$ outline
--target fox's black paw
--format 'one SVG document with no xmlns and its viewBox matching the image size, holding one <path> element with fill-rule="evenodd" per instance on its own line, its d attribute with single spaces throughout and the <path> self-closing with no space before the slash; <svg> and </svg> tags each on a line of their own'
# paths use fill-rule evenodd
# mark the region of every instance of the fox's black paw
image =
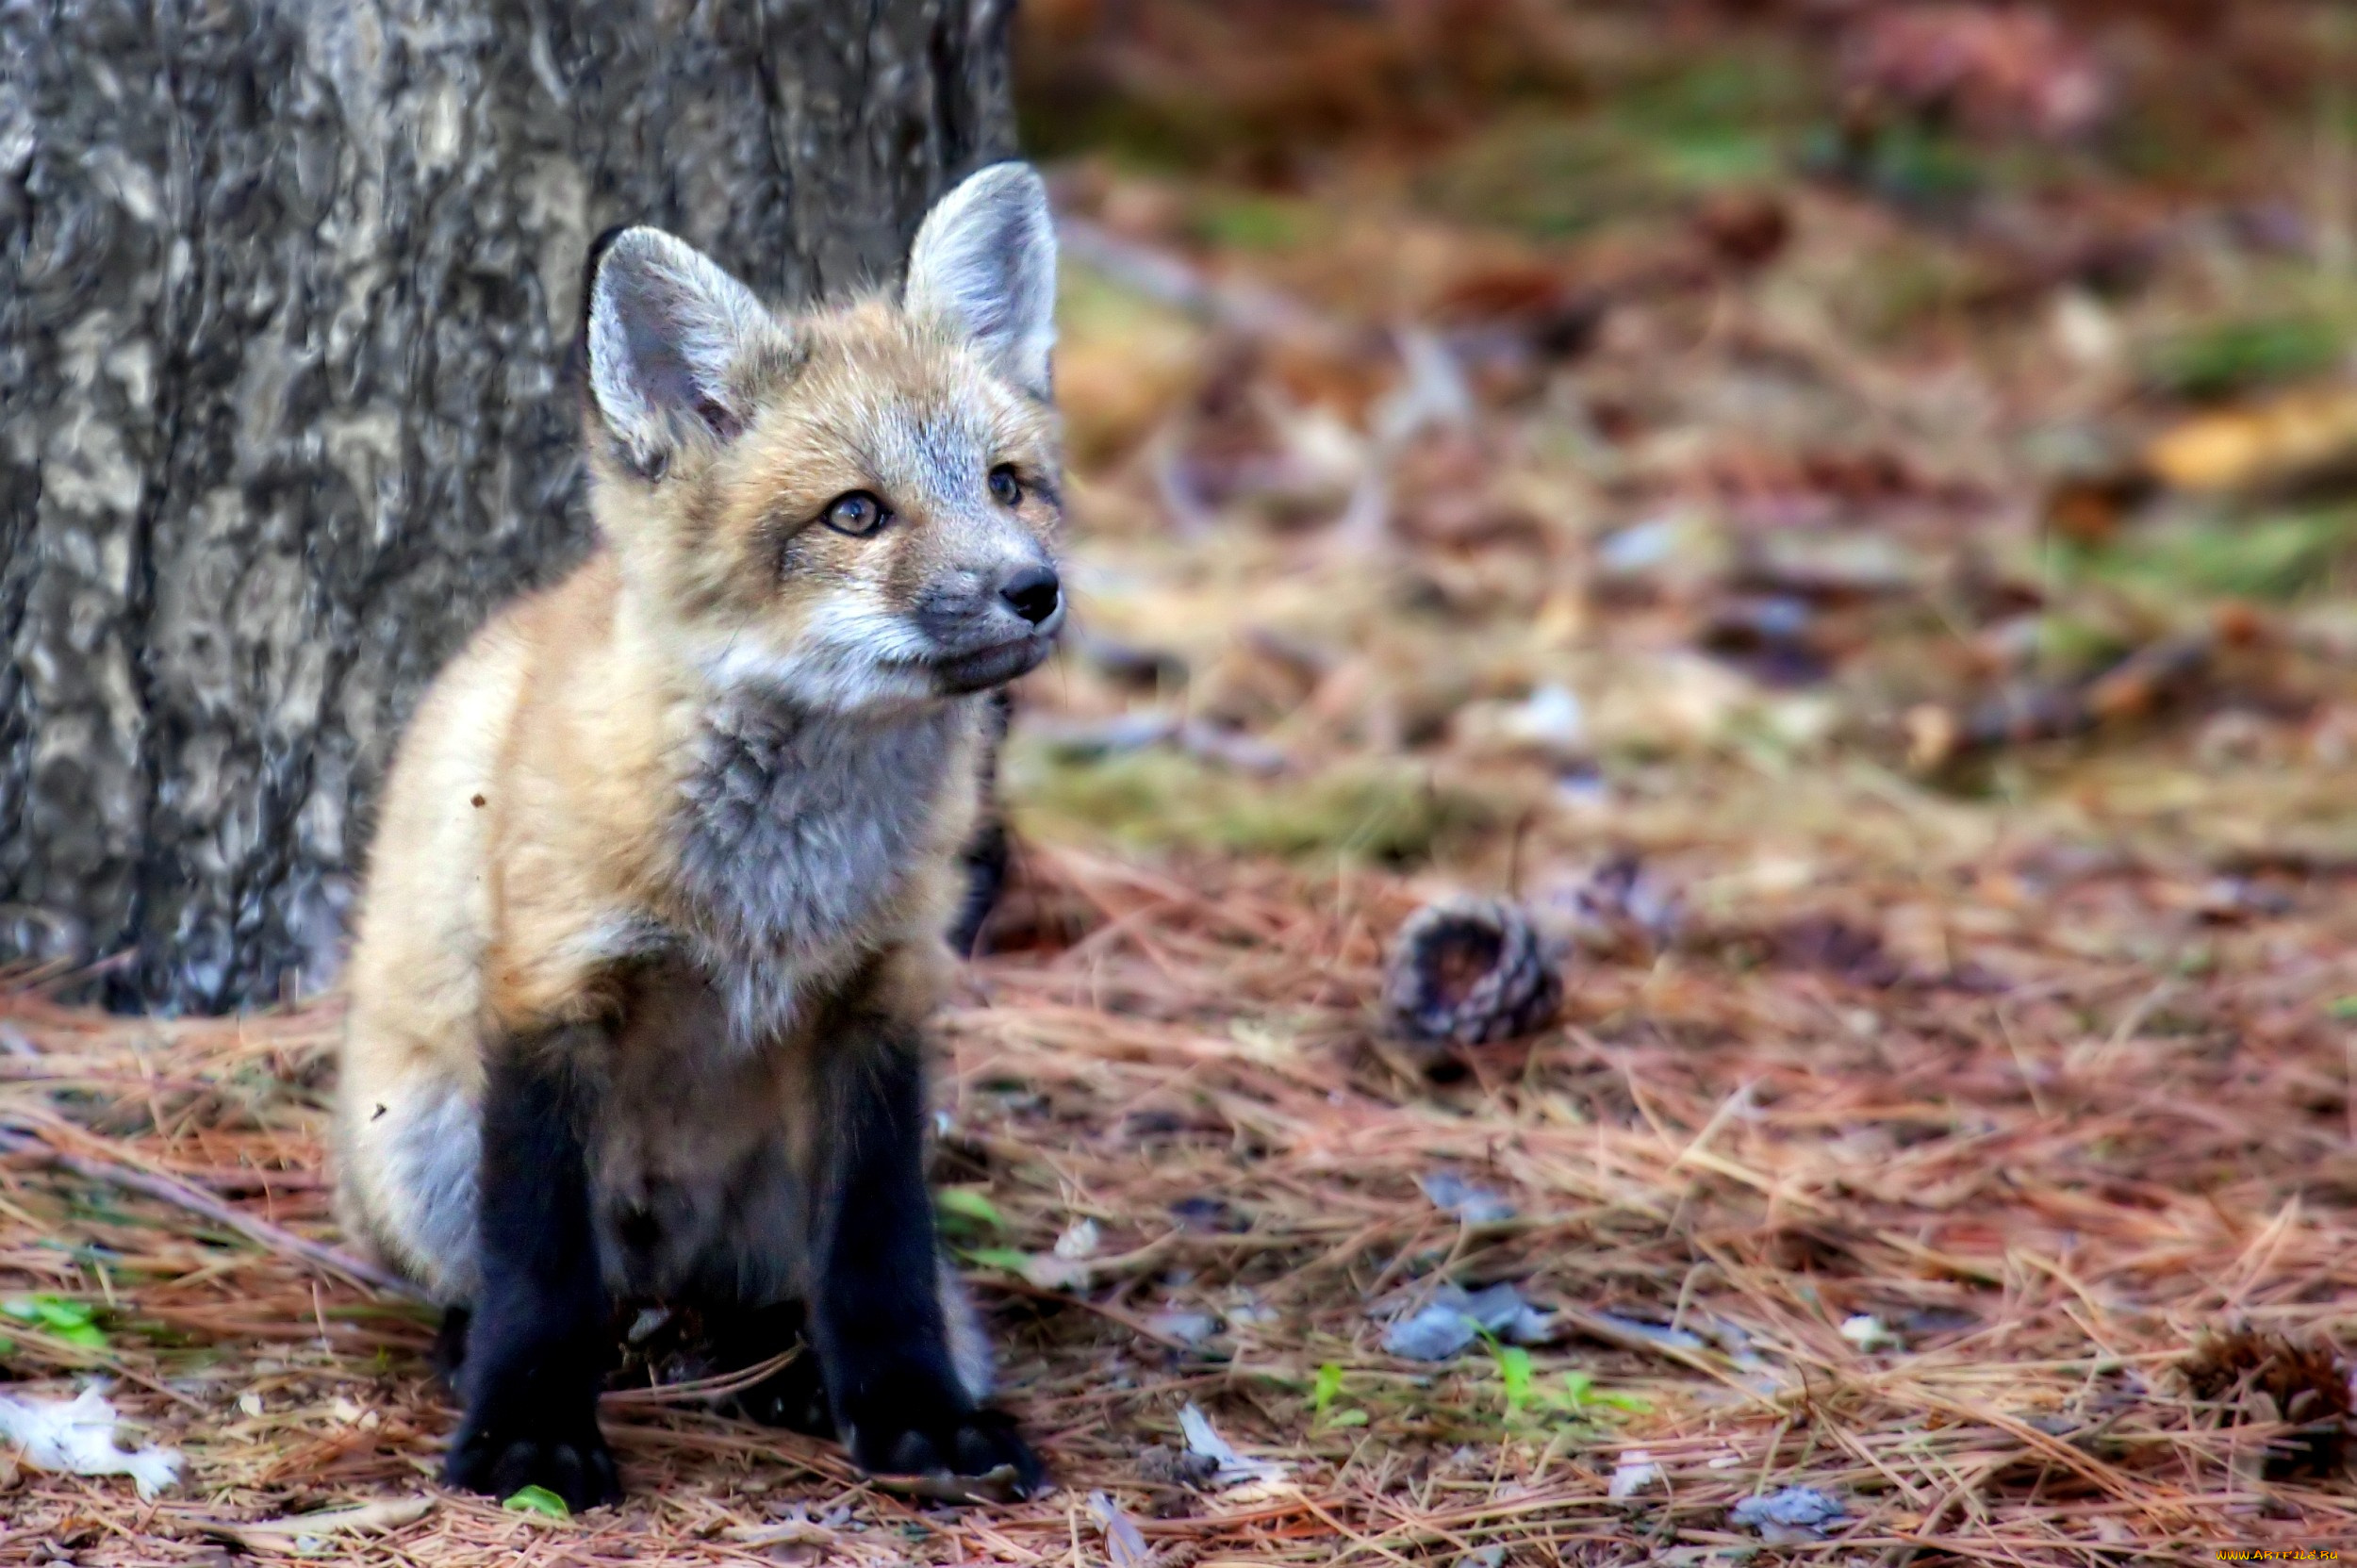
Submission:
<svg viewBox="0 0 2357 1568">
<path fill-rule="evenodd" d="M 846 1436 L 854 1460 L 865 1471 L 880 1477 L 911 1477 L 900 1488 L 948 1497 L 1023 1498 L 1039 1490 L 1046 1476 L 1041 1462 L 1006 1414 L 993 1410 L 951 1411 L 931 1417 L 885 1416 L 853 1424 Z"/>
<path fill-rule="evenodd" d="M 482 1419 L 470 1415 L 450 1450 L 445 1462 L 445 1479 L 450 1485 L 503 1498 L 533 1485 L 552 1492 L 574 1511 L 621 1500 L 622 1491 L 613 1457 L 591 1417 L 585 1422 L 552 1422 L 543 1418 L 505 1418 L 503 1411 Z"/>
</svg>

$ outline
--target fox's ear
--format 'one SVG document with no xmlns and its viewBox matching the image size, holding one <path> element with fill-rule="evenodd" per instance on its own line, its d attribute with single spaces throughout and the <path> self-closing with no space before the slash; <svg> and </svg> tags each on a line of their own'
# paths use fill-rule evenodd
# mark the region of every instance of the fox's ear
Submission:
<svg viewBox="0 0 2357 1568">
<path fill-rule="evenodd" d="M 729 373 L 741 354 L 771 322 L 767 310 L 751 291 L 693 247 L 660 229 L 630 227 L 608 234 L 591 252 L 586 328 L 590 390 L 598 412 L 632 467 L 651 478 L 660 475 L 682 438 L 694 431 L 724 443 L 742 432 L 750 412 L 736 405 Z"/>
<path fill-rule="evenodd" d="M 941 320 L 964 333 L 1016 385 L 1043 400 L 1051 394 L 1049 358 L 1055 338 L 1056 241 L 1044 182 L 1029 164 L 1004 161 L 973 173 L 941 199 L 924 220 L 912 249 L 904 303 L 909 314 Z"/>
</svg>

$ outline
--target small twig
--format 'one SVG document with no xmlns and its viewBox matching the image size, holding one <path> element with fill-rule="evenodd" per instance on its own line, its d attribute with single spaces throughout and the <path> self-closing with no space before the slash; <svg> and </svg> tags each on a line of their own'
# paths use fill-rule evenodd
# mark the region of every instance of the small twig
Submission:
<svg viewBox="0 0 2357 1568">
<path fill-rule="evenodd" d="M 182 1520 L 183 1527 L 233 1542 L 254 1552 L 285 1552 L 305 1539 L 343 1535 L 377 1536 L 417 1522 L 437 1508 L 437 1498 L 424 1496 L 379 1501 L 362 1505 L 256 1522 L 245 1522 L 203 1518 Z"/>
<path fill-rule="evenodd" d="M 61 1149 L 47 1141 L 47 1129 L 13 1115 L 0 1129 L 0 1151 L 34 1152 L 88 1180 L 112 1183 L 157 1199 L 232 1229 L 266 1249 L 307 1262 L 315 1266 L 389 1294 L 423 1301 L 423 1293 L 410 1281 L 326 1244 L 311 1241 L 254 1216 L 190 1184 L 160 1173 L 142 1171 L 126 1164 Z"/>
<path fill-rule="evenodd" d="M 802 1354 L 799 1345 L 737 1371 L 669 1384 L 605 1391 L 600 1400 L 606 1405 L 658 1407 L 678 1404 L 715 1402 L 753 1387 L 784 1369 Z"/>
</svg>

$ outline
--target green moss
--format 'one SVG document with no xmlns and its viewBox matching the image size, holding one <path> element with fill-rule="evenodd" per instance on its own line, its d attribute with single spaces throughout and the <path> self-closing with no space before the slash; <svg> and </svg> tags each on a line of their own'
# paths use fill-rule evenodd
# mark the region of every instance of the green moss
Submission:
<svg viewBox="0 0 2357 1568">
<path fill-rule="evenodd" d="M 1604 223 L 1673 210 L 1695 195 L 1722 188 L 1772 182 L 1786 165 L 1781 140 L 1770 133 L 1739 126 L 1700 128 L 1653 140 L 1606 120 L 1511 122 L 1473 141 L 1432 172 L 1420 188 L 1425 205 L 1446 217 L 1515 228 L 1545 239 L 1574 234 Z"/>
<path fill-rule="evenodd" d="M 1812 162 L 1826 167 L 1845 167 L 1852 176 L 1888 200 L 1909 206 L 1938 206 L 1954 202 L 1982 189 L 1987 180 L 1981 155 L 1953 135 L 1921 124 L 1903 120 L 1884 127 L 1860 147 L 1838 147 L 1829 132 L 1821 132 L 1812 148 Z"/>
<path fill-rule="evenodd" d="M 2037 625 L 2036 655 L 2040 669 L 2050 678 L 2068 679 L 2106 668 L 2131 651 L 2133 641 L 2113 625 L 2058 611 L 2040 616 Z"/>
<path fill-rule="evenodd" d="M 1057 314 L 1059 327 L 1063 334 L 1086 337 L 1123 337 L 1138 331 L 1142 325 L 1159 326 L 1165 322 L 1183 323 L 1186 319 L 1178 312 L 1151 301 L 1082 264 L 1059 267 Z"/>
<path fill-rule="evenodd" d="M 1731 126 L 1701 130 L 1663 141 L 1654 149 L 1654 168 L 1664 184 L 1680 190 L 1700 191 L 1724 187 L 1764 184 L 1775 178 L 1785 167 L 1784 148 L 1776 139 L 1747 128 Z"/>
<path fill-rule="evenodd" d="M 2145 355 L 2145 378 L 2158 391 L 2197 400 L 2218 398 L 2250 388 L 2318 373 L 2335 363 L 2350 341 L 2345 324 L 2317 314 L 2299 313 L 2238 319 L 2211 323 L 2168 337 L 2151 346 Z"/>
<path fill-rule="evenodd" d="M 1656 200 L 1630 166 L 1626 149 L 1610 126 L 1587 117 L 1576 119 L 1521 119 L 1499 124 L 1445 158 L 1419 185 L 1422 204 L 1444 217 L 1509 227 L 1547 239 L 1577 233 L 1604 220 L 1646 207 Z"/>
<path fill-rule="evenodd" d="M 1683 193 L 1774 179 L 1786 170 L 1798 127 L 1818 109 L 1818 93 L 1811 80 L 1790 60 L 1757 49 L 1704 58 L 1631 87 L 1612 99 L 1611 118 L 1642 157 L 1654 178 Z"/>
<path fill-rule="evenodd" d="M 1611 114 L 1635 133 L 1658 140 L 1711 140 L 1734 132 L 1791 124 L 1820 107 L 1820 89 L 1794 58 L 1775 52 L 1765 38 L 1742 51 L 1698 57 L 1632 81 L 1610 96 Z"/>
<path fill-rule="evenodd" d="M 2076 565 L 2087 576 L 2167 601 L 2188 593 L 2261 600 L 2285 600 L 2331 586 L 2337 565 L 2357 535 L 2357 507 L 2345 506 L 2247 518 L 2231 515 L 2178 518 L 2127 535 L 2110 546 L 2079 553 Z"/>
<path fill-rule="evenodd" d="M 1193 238 L 1209 244 L 1236 249 L 1267 252 L 1293 249 L 1316 241 L 1331 230 L 1324 213 L 1311 203 L 1274 196 L 1237 194 L 1207 198 L 1189 216 L 1187 226 Z"/>
<path fill-rule="evenodd" d="M 1049 837 L 1103 837 L 1135 848 L 1185 848 L 1306 859 L 1340 856 L 1390 866 L 1428 861 L 1452 842 L 1497 824 L 1501 815 L 1493 801 L 1436 784 L 1424 769 L 1405 763 L 1354 762 L 1298 777 L 1260 780 L 1208 766 L 1173 750 L 1157 748 L 1088 760 L 1058 755 L 1046 747 L 1017 742 L 1007 758 L 1006 790 L 1023 830 Z"/>
<path fill-rule="evenodd" d="M 1777 57 L 1750 52 L 1699 58 L 1642 72 L 1607 90 L 1594 107 L 1567 112 L 1527 112 L 1501 119 L 1429 169 L 1419 190 L 1424 204 L 1440 214 L 1553 238 L 1578 232 L 1604 222 L 1674 210 L 1700 194 L 1733 186 L 1770 184 L 1787 173 L 1803 127 L 1817 110 L 1815 91 L 1803 72 Z"/>
</svg>

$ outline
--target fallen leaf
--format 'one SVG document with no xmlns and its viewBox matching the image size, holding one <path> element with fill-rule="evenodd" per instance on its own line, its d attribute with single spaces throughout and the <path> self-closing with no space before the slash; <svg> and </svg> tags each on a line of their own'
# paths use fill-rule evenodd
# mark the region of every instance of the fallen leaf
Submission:
<svg viewBox="0 0 2357 1568">
<path fill-rule="evenodd" d="M 1179 1418 L 1181 1431 L 1189 1453 L 1216 1466 L 1209 1477 L 1212 1484 L 1224 1488 L 1246 1484 L 1281 1482 L 1288 1477 L 1284 1466 L 1274 1461 L 1245 1459 L 1218 1434 L 1199 1407 L 1191 1401 L 1181 1411 Z"/>
<path fill-rule="evenodd" d="M 1097 1491 L 1090 1493 L 1087 1503 L 1090 1513 L 1098 1523 L 1105 1536 L 1107 1555 L 1113 1568 L 1145 1568 L 1150 1560 L 1150 1549 L 1138 1527 L 1105 1492 Z"/>
<path fill-rule="evenodd" d="M 2288 487 L 2357 464 L 2357 388 L 2334 386 L 2286 394 L 2264 403 L 2198 415 L 2168 428 L 2151 442 L 2145 455 L 2149 468 L 2168 485 L 2189 491 L 2217 492 Z"/>
<path fill-rule="evenodd" d="M 1820 1539 L 1827 1527 L 1841 1522 L 1847 1517 L 1842 1502 L 1813 1487 L 1790 1486 L 1771 1494 L 1744 1498 L 1730 1510 L 1730 1520 L 1739 1527 L 1756 1530 L 1769 1542 L 1787 1542 Z"/>
<path fill-rule="evenodd" d="M 419 1497 L 387 1500 L 312 1513 L 255 1522 L 203 1520 L 195 1527 L 205 1533 L 231 1540 L 253 1550 L 285 1549 L 290 1543 L 306 1537 L 321 1538 L 337 1535 L 383 1533 L 409 1525 L 430 1513 L 437 1504 L 434 1497 Z M 562 1500 L 557 1500 L 558 1517 L 564 1517 Z M 505 1506 L 516 1507 L 514 1498 Z"/>
</svg>

